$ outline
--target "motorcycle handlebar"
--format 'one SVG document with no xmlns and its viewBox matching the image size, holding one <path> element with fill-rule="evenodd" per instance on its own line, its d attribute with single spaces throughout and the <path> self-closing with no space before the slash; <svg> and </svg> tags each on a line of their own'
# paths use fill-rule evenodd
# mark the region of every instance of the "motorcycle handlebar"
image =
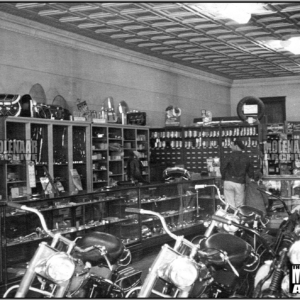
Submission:
<svg viewBox="0 0 300 300">
<path fill-rule="evenodd" d="M 264 193 L 277 199 L 283 204 L 284 208 L 288 215 L 291 215 L 291 213 L 287 207 L 286 203 L 282 200 L 280 196 L 277 196 L 268 191 L 265 190 L 260 188 L 257 188 L 257 190 Z"/>
<path fill-rule="evenodd" d="M 209 185 L 203 184 L 199 184 L 201 185 L 195 185 L 195 189 L 202 189 L 207 187 Z"/>
<path fill-rule="evenodd" d="M 15 202 L 7 202 L 7 206 L 18 209 L 22 209 L 23 205 Z"/>
<path fill-rule="evenodd" d="M 195 255 L 199 249 L 199 245 L 196 245 L 188 240 L 183 237 L 185 236 L 178 236 L 172 233 L 168 227 L 166 223 L 165 218 L 160 214 L 156 212 L 149 210 L 140 209 L 136 208 L 125 208 L 125 212 L 135 213 L 145 215 L 151 215 L 155 216 L 160 219 L 162 225 L 165 232 L 179 244 L 183 244 L 191 249 L 194 249 L 194 251 L 190 251 Z"/>
<path fill-rule="evenodd" d="M 126 212 L 132 213 L 141 214 L 141 211 L 140 213 L 141 209 L 135 208 L 126 208 L 125 211 Z"/>
<path fill-rule="evenodd" d="M 231 220 L 227 220 L 226 218 L 219 216 L 213 215 L 211 219 L 217 222 L 221 222 L 224 223 L 228 225 L 232 225 L 240 228 L 251 232 L 256 235 L 257 235 L 264 247 L 275 257 L 275 252 L 270 247 L 262 236 L 255 230 L 248 227 L 235 222 Z"/>
<path fill-rule="evenodd" d="M 228 225 L 233 225 L 231 220 L 227 220 L 226 218 L 220 216 L 214 215 L 212 216 L 212 220 L 216 220 L 215 221 L 224 223 Z"/>
<path fill-rule="evenodd" d="M 233 206 L 232 206 L 223 199 L 219 188 L 217 185 L 212 184 L 212 185 L 201 184 L 199 185 L 195 185 L 195 189 L 197 190 L 198 189 L 203 189 L 207 187 L 214 187 L 216 189 L 218 196 L 219 200 L 225 205 L 235 211 L 238 210 Z"/>
<path fill-rule="evenodd" d="M 125 212 L 129 212 L 133 213 L 149 215 L 153 215 L 159 218 L 161 222 L 164 229 L 169 236 L 176 240 L 177 240 L 178 237 L 170 231 L 163 216 L 160 214 L 156 212 L 148 210 L 141 209 L 135 208 L 125 208 Z"/>
<path fill-rule="evenodd" d="M 47 234 L 53 238 L 55 237 L 55 234 L 50 231 L 47 226 L 45 219 L 43 215 L 38 209 L 30 207 L 28 207 L 25 205 L 13 202 L 7 202 L 7 206 L 18 209 L 34 213 L 39 217 L 42 227 Z M 71 245 L 72 243 L 75 247 L 74 248 L 78 251 L 82 252 L 86 251 L 77 246 L 75 246 L 75 243 L 67 238 L 63 236 L 61 236 L 59 237 L 60 241 L 61 241 L 67 245 Z"/>
</svg>

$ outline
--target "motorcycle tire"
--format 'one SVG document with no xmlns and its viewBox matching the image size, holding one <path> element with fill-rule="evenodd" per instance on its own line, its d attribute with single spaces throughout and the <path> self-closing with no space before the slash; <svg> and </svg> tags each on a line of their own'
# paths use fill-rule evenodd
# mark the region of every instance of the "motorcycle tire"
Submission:
<svg viewBox="0 0 300 300">
<path fill-rule="evenodd" d="M 243 108 L 245 104 L 257 104 L 258 106 L 258 112 L 257 119 L 260 120 L 264 115 L 265 110 L 265 106 L 262 100 L 256 97 L 250 96 L 246 96 L 240 100 L 237 106 L 237 114 L 242 121 L 246 122 L 248 117 L 248 116 L 245 115 L 243 111 Z"/>
</svg>

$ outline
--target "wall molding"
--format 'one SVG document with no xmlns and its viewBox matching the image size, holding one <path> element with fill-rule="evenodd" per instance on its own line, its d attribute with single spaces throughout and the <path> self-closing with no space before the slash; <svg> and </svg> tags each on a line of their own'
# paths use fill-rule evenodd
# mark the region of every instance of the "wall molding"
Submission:
<svg viewBox="0 0 300 300">
<path fill-rule="evenodd" d="M 86 51 L 116 59 L 159 70 L 176 74 L 211 83 L 227 87 L 231 87 L 233 81 L 224 77 L 198 70 L 185 66 L 167 61 L 140 53 L 88 38 L 80 35 L 55 28 L 55 32 L 53 31 L 53 27 L 6 13 L 0 11 L 0 28 L 4 29 L 43 40 L 63 46 Z"/>
<path fill-rule="evenodd" d="M 288 85 L 299 84 L 300 82 L 300 76 L 284 76 L 286 77 L 270 78 L 261 78 L 253 79 L 237 80 L 233 80 L 232 86 L 231 88 L 253 87 L 262 85 L 269 86 Z"/>
</svg>

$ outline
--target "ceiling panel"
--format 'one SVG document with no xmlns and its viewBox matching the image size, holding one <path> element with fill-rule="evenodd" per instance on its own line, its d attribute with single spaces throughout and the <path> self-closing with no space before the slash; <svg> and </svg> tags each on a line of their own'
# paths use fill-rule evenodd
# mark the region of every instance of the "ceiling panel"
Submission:
<svg viewBox="0 0 300 300">
<path fill-rule="evenodd" d="M 300 6 L 297 2 L 241 3 L 255 9 L 248 24 L 240 24 L 222 15 L 222 10 L 228 3 L 191 2 L 187 3 L 137 2 L 129 3 L 115 2 L 109 3 L 97 2 L 85 3 L 65 2 L 49 2 L 45 3 L 15 2 L 6 3 L 0 2 L 0 11 L 8 13 L 97 40 L 187 66 L 233 79 L 269 78 L 283 76 L 299 76 L 300 70 L 300 56 L 280 48 L 276 50 L 262 44 L 261 40 L 286 40 L 293 36 L 300 36 Z M 214 10 L 210 11 L 206 9 L 213 5 Z"/>
</svg>

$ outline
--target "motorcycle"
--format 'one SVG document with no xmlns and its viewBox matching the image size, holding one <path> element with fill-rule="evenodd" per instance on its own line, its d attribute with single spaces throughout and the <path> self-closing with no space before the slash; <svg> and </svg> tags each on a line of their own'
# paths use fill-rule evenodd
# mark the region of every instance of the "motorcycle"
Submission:
<svg viewBox="0 0 300 300">
<path fill-rule="evenodd" d="M 235 293 L 235 289 L 243 290 L 246 298 L 247 295 L 245 285 L 249 284 L 247 274 L 253 272 L 257 269 L 259 262 L 259 257 L 248 243 L 234 235 L 226 233 L 220 233 L 212 234 L 214 228 L 219 223 L 223 223 L 229 226 L 237 227 L 249 231 L 259 237 L 268 249 L 270 251 L 267 244 L 257 231 L 218 215 L 213 215 L 211 224 L 206 231 L 202 239 L 196 243 L 189 241 L 182 236 L 178 236 L 170 231 L 163 216 L 156 212 L 142 209 L 130 208 L 126 208 L 126 212 L 155 216 L 161 221 L 164 231 L 175 241 L 174 248 L 167 244 L 163 245 L 160 252 L 151 266 L 142 286 L 133 288 L 125 297 L 129 297 L 134 292 L 138 292 L 138 298 L 149 298 L 152 294 L 165 298 L 208 298 L 227 297 L 235 294 L 232 298 L 242 296 Z"/>
<path fill-rule="evenodd" d="M 237 208 L 230 205 L 224 200 L 220 192 L 219 188 L 215 185 L 196 185 L 195 188 L 196 190 L 201 189 L 208 187 L 212 187 L 216 189 L 217 197 L 222 205 L 226 206 L 224 208 L 220 205 L 217 206 L 217 209 L 214 215 L 223 217 L 228 220 L 231 220 L 235 222 L 245 226 L 253 229 L 259 232 L 261 237 L 271 245 L 273 240 L 273 237 L 269 235 L 266 230 L 266 226 L 269 220 L 262 211 L 254 207 L 244 205 Z M 258 239 L 256 234 L 252 234 L 249 230 L 245 230 L 232 225 L 228 225 L 221 222 L 214 222 L 211 220 L 213 216 L 209 216 L 205 222 L 204 221 L 204 226 L 208 228 L 205 234 L 206 237 L 208 237 L 214 232 L 222 232 L 232 234 L 237 236 L 241 238 L 247 242 L 253 247 L 255 252 L 259 253 L 266 250 L 265 248 L 260 242 L 261 239 Z M 205 236 L 199 235 L 193 238 L 191 242 L 197 243 Z"/>
<path fill-rule="evenodd" d="M 18 210 L 34 213 L 39 217 L 43 229 L 39 229 L 44 237 L 51 237 L 52 241 L 50 245 L 42 241 L 29 263 L 26 271 L 20 283 L 9 288 L 4 294 L 4 298 L 11 296 L 11 292 L 15 292 L 14 298 L 36 297 L 38 295 L 50 298 L 109 298 L 124 297 L 127 292 L 133 287 L 139 285 L 141 281 L 141 271 L 137 271 L 130 267 L 131 257 L 130 250 L 125 247 L 119 238 L 109 234 L 95 231 L 87 234 L 82 237 L 78 237 L 73 241 L 63 236 L 58 232 L 55 233 L 48 229 L 45 219 L 39 210 L 16 203 L 8 201 L 7 205 Z"/>
<path fill-rule="evenodd" d="M 291 266 L 294 264 L 300 264 L 300 259 L 299 255 L 300 251 L 300 214 L 296 211 L 291 213 L 288 209 L 284 201 L 280 197 L 276 196 L 269 192 L 264 192 L 278 199 L 283 205 L 288 215 L 288 217 L 283 220 L 279 227 L 273 247 L 276 254 L 276 258 L 272 260 L 266 260 L 263 265 L 259 269 L 255 278 L 255 289 L 253 295 L 254 298 L 299 298 L 298 294 L 293 292 L 290 288 L 291 270 Z"/>
</svg>

